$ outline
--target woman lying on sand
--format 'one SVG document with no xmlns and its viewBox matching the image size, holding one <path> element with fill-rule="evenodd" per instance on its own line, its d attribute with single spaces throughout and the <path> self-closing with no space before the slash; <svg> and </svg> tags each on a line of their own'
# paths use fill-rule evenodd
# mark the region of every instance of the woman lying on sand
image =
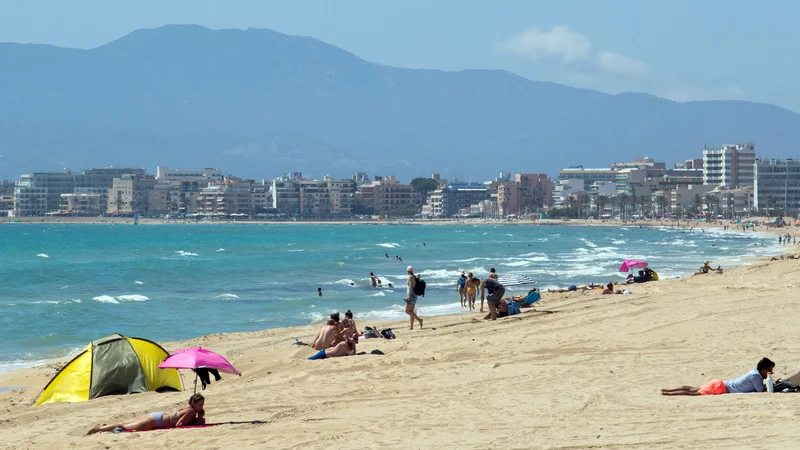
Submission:
<svg viewBox="0 0 800 450">
<path fill-rule="evenodd" d="M 177 409 L 171 413 L 155 412 L 151 413 L 141 420 L 127 424 L 121 423 L 105 425 L 96 425 L 86 434 L 89 435 L 99 432 L 107 432 L 112 431 L 116 433 L 126 431 L 148 431 L 158 429 L 168 429 L 192 425 L 205 425 L 204 413 L 204 397 L 200 394 L 194 394 L 189 399 L 189 406 L 178 411 Z"/>
</svg>

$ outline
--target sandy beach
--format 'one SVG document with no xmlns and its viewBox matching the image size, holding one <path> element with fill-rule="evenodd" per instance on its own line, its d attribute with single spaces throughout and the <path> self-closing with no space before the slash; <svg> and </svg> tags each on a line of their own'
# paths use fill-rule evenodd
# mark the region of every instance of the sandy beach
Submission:
<svg viewBox="0 0 800 450">
<path fill-rule="evenodd" d="M 796 290 L 800 285 L 800 260 L 760 262 L 726 272 L 631 286 L 632 295 L 601 296 L 594 292 L 545 294 L 534 310 L 493 322 L 480 321 L 479 314 L 428 317 L 425 330 L 407 331 L 407 322 L 376 324 L 358 322 L 359 329 L 367 325 L 392 326 L 397 340 L 361 340 L 358 351 L 382 350 L 386 356 L 365 355 L 308 362 L 312 349 L 292 344 L 294 336 L 308 342 L 316 332 L 316 326 L 205 336 L 189 341 L 162 344 L 169 350 L 198 345 L 224 354 L 244 375 L 240 378 L 228 376 L 204 390 L 208 422 L 234 422 L 210 428 L 83 436 L 93 424 L 133 420 L 152 411 L 169 410 L 185 402 L 191 392 L 191 372 L 184 374 L 184 385 L 190 392 L 109 397 L 76 404 L 51 404 L 33 409 L 30 405 L 60 364 L 0 373 L 0 387 L 24 386 L 30 388 L 0 393 L 0 447 L 17 449 L 68 448 L 224 448 L 584 448 L 588 447 L 667 448 L 747 447 L 794 448 L 800 435 L 792 425 L 797 415 L 794 394 L 760 394 L 699 397 L 662 397 L 659 388 L 701 384 L 713 378 L 733 379 L 753 368 L 764 355 L 777 362 L 776 376 L 786 376 L 800 369 L 793 341 L 796 330 Z"/>
</svg>

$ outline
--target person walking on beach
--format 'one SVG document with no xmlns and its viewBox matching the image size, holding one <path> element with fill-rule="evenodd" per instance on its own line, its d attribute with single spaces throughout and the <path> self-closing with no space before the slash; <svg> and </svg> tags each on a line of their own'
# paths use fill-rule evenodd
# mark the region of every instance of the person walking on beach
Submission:
<svg viewBox="0 0 800 450">
<path fill-rule="evenodd" d="M 416 308 L 417 296 L 414 291 L 416 280 L 412 266 L 408 266 L 407 269 L 408 278 L 407 287 L 407 297 L 405 300 L 406 304 L 405 311 L 410 317 L 410 329 L 414 330 L 414 322 L 415 318 L 419 323 L 421 329 L 423 326 L 423 320 L 417 316 L 415 310 Z"/>
<path fill-rule="evenodd" d="M 478 278 L 474 277 L 472 273 L 469 273 L 467 279 L 466 286 L 466 290 L 467 302 L 469 306 L 470 311 L 474 310 L 475 308 L 476 297 L 477 289 L 480 285 L 480 281 Z"/>
<path fill-rule="evenodd" d="M 485 319 L 492 320 L 496 320 L 498 307 L 505 293 L 505 287 L 496 279 L 488 275 L 487 277 L 481 284 L 481 311 L 483 311 L 483 302 L 485 298 L 489 307 L 489 315 L 487 315 Z M 486 298 L 485 293 L 488 289 L 489 296 Z"/>
<path fill-rule="evenodd" d="M 767 358 L 762 358 L 758 363 L 756 368 L 736 379 L 724 381 L 720 380 L 713 380 L 701 386 L 683 386 L 672 389 L 662 389 L 661 394 L 667 396 L 675 396 L 686 395 L 686 396 L 709 395 L 755 393 L 764 392 L 764 386 L 763 381 L 774 369 L 775 363 Z M 783 381 L 778 378 L 777 383 Z"/>
<path fill-rule="evenodd" d="M 460 299 L 461 307 L 467 306 L 466 301 L 467 300 L 466 293 L 466 286 L 467 278 L 465 272 L 462 272 L 457 281 L 457 291 L 459 294 Z"/>
</svg>

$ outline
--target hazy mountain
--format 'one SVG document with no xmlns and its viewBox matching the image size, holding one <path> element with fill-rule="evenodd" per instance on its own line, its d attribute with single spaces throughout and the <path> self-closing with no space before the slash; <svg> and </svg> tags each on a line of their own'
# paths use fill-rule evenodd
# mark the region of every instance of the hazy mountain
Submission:
<svg viewBox="0 0 800 450">
<path fill-rule="evenodd" d="M 17 177 L 21 172 L 112 165 L 194 167 L 217 166 L 240 176 L 269 177 L 295 170 L 317 177 L 325 175 L 346 176 L 360 170 L 410 177 L 437 172 L 465 179 L 493 178 L 499 170 L 555 173 L 559 168 L 573 164 L 596 165 L 643 156 L 671 161 L 699 156 L 704 143 L 717 145 L 752 140 L 760 154 L 775 155 L 791 153 L 800 138 L 800 115 L 772 105 L 730 101 L 678 103 L 642 94 L 611 95 L 525 79 L 507 72 L 475 70 L 455 72 L 404 69 L 378 65 L 312 38 L 288 36 L 267 30 L 212 30 L 188 25 L 136 31 L 118 40 L 88 51 L 40 45 L 0 44 L 0 177 Z"/>
</svg>

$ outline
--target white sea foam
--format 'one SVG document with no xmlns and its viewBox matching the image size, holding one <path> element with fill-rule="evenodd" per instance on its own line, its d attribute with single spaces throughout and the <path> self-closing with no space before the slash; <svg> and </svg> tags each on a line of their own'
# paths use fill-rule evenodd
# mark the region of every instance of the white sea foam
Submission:
<svg viewBox="0 0 800 450">
<path fill-rule="evenodd" d="M 145 284 L 141 281 L 137 281 L 139 280 L 135 281 L 134 280 L 134 284 L 141 285 Z"/>
<path fill-rule="evenodd" d="M 381 297 L 385 296 L 384 292 L 383 292 L 380 291 L 370 295 L 368 296 L 372 297 Z"/>
<path fill-rule="evenodd" d="M 47 300 L 45 301 L 37 301 L 29 302 L 32 304 L 59 304 L 62 302 L 60 301 Z"/>
<path fill-rule="evenodd" d="M 389 309 L 369 311 L 365 312 L 355 313 L 354 320 L 395 320 L 407 318 L 405 311 L 405 306 L 397 305 L 392 305 Z M 461 312 L 466 312 L 461 307 L 459 303 L 453 303 L 451 304 L 418 307 L 417 313 L 424 316 L 455 314 Z"/>
<path fill-rule="evenodd" d="M 121 295 L 116 297 L 117 300 L 122 301 L 130 301 L 137 302 L 146 301 L 150 300 L 147 296 L 134 294 L 129 294 L 131 295 Z"/>
<path fill-rule="evenodd" d="M 380 243 L 375 245 L 387 248 L 395 248 L 400 247 L 400 245 L 396 243 Z"/>
<path fill-rule="evenodd" d="M 517 260 L 515 261 L 511 261 L 499 264 L 501 265 L 499 266 L 514 267 L 526 267 L 532 265 L 533 263 L 532 261 L 524 260 Z"/>
<path fill-rule="evenodd" d="M 342 279 L 338 280 L 333 284 L 350 285 L 354 283 L 354 281 L 350 279 L 349 279 Z"/>
<path fill-rule="evenodd" d="M 44 258 L 49 258 L 49 255 L 48 255 L 44 253 L 40 253 L 35 256 L 39 257 Z"/>
<path fill-rule="evenodd" d="M 624 244 L 627 242 L 623 240 L 612 240 L 612 243 L 615 244 Z"/>
<path fill-rule="evenodd" d="M 288 250 L 288 252 L 304 252 L 307 250 L 303 249 L 291 249 L 293 250 Z"/>
<path fill-rule="evenodd" d="M 215 298 L 224 299 L 237 299 L 240 297 L 234 294 L 226 293 L 225 294 L 221 294 L 216 296 Z"/>
<path fill-rule="evenodd" d="M 215 251 L 217 252 L 223 252 L 227 251 L 223 248 L 220 248 Z"/>
<path fill-rule="evenodd" d="M 459 277 L 461 272 L 456 270 L 454 271 L 449 271 L 445 269 L 431 270 L 433 269 L 426 269 L 419 273 L 423 278 L 428 279 L 456 278 Z M 470 270 L 474 273 L 476 271 Z"/>
<path fill-rule="evenodd" d="M 117 303 L 119 303 L 116 298 L 106 295 L 100 295 L 102 296 L 93 297 L 93 300 L 103 303 L 119 304 Z"/>
<path fill-rule="evenodd" d="M 179 251 L 175 251 L 175 253 L 181 256 L 188 256 L 195 257 L 199 256 L 197 253 L 189 252 L 181 250 L 177 250 Z"/>
<path fill-rule="evenodd" d="M 94 297 L 92 299 L 101 303 L 117 304 L 121 302 L 139 302 L 151 300 L 144 295 L 130 294 L 128 295 L 121 295 L 116 297 L 108 295 L 102 295 Z"/>
</svg>

